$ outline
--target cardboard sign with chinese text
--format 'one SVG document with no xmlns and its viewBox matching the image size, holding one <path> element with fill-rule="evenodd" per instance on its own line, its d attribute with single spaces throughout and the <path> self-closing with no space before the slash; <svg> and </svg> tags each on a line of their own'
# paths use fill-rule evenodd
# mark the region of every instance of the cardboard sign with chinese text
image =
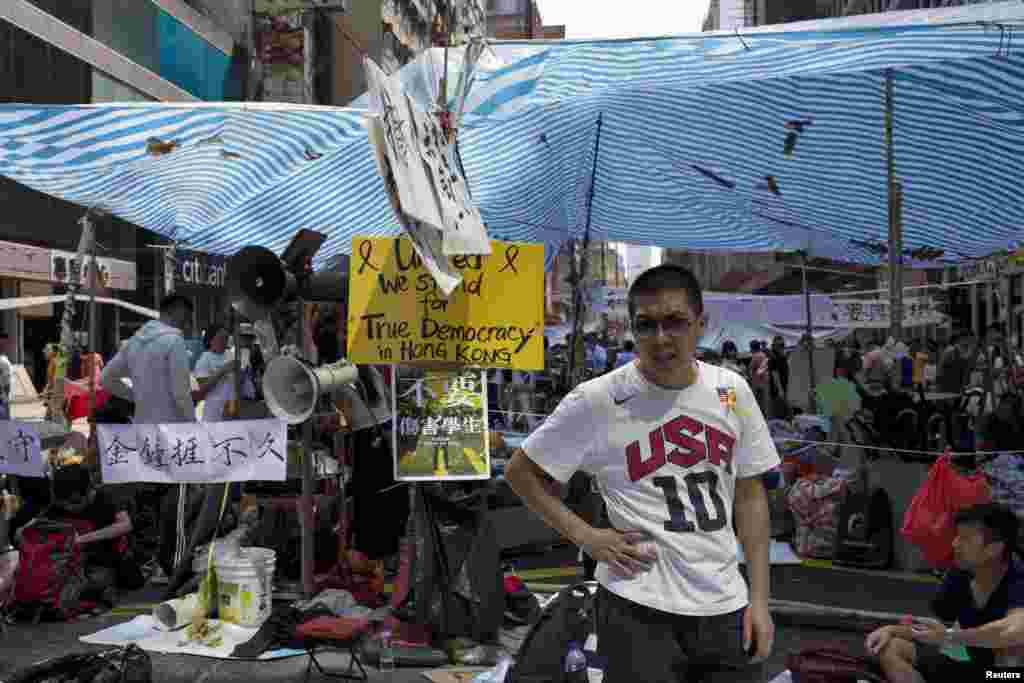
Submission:
<svg viewBox="0 0 1024 683">
<path fill-rule="evenodd" d="M 31 424 L 26 422 L 0 420 L 0 474 L 37 478 L 43 478 L 47 476 L 47 469 L 42 457 L 40 437 Z"/>
<path fill-rule="evenodd" d="M 452 141 L 443 129 L 438 111 L 424 111 L 404 90 L 400 81 L 386 74 L 369 58 L 364 60 L 370 99 L 384 133 L 383 153 L 396 188 L 398 211 L 443 232 L 443 253 L 447 255 L 490 254 L 490 244 L 481 215 L 470 197 L 466 181 L 459 166 L 455 162 Z M 375 151 L 380 149 L 378 143 L 371 139 Z"/>
<path fill-rule="evenodd" d="M 369 117 L 367 121 L 368 138 L 374 151 L 380 175 L 385 181 L 385 187 L 396 216 L 427 270 L 435 280 L 445 296 L 449 295 L 461 281 L 461 275 L 453 269 L 444 254 L 443 243 L 443 233 L 438 229 L 416 219 L 403 211 L 396 184 L 390 181 L 394 176 L 386 152 L 385 131 L 381 117 Z"/>
<path fill-rule="evenodd" d="M 395 419 L 392 439 L 396 481 L 447 481 L 488 479 L 491 475 L 488 426 L 486 374 L 478 370 L 446 371 L 422 371 L 396 366 L 392 376 L 392 391 Z"/>
<path fill-rule="evenodd" d="M 451 266 L 464 277 L 448 298 L 444 297 L 407 238 L 354 237 L 350 267 L 348 334 L 348 358 L 355 364 L 422 364 L 453 363 L 474 367 L 543 370 L 544 245 L 493 241 L 491 255 L 450 257 Z"/>
<path fill-rule="evenodd" d="M 117 424 L 97 424 L 99 452 L 103 481 L 107 483 L 216 483 L 238 481 L 285 481 L 287 474 L 287 424 L 278 419 L 198 423 L 121 425 Z"/>
</svg>

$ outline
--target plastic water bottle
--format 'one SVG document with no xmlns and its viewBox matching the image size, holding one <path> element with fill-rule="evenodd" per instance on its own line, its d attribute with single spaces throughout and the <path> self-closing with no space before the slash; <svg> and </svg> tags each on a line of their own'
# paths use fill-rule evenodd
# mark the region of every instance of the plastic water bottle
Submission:
<svg viewBox="0 0 1024 683">
<path fill-rule="evenodd" d="M 572 641 L 569 646 L 564 662 L 564 679 L 565 683 L 587 683 L 587 663 L 585 654 L 580 647 L 578 642 Z"/>
<path fill-rule="evenodd" d="M 392 633 L 389 629 L 381 632 L 380 637 L 380 647 L 378 667 L 380 671 L 394 671 L 395 667 L 395 659 L 391 641 L 392 637 Z"/>
</svg>

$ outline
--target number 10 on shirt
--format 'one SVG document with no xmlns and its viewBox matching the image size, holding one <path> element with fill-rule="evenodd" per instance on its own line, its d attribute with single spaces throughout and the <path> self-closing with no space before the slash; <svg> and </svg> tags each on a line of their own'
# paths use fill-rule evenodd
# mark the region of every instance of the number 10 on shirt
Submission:
<svg viewBox="0 0 1024 683">
<path fill-rule="evenodd" d="M 726 526 L 728 519 L 725 503 L 718 491 L 719 478 L 715 471 L 691 472 L 682 477 L 683 487 L 694 511 L 695 521 L 688 519 L 685 505 L 681 497 L 677 476 L 659 476 L 652 479 L 653 484 L 661 489 L 665 496 L 669 515 L 669 519 L 663 523 L 666 531 L 677 533 L 687 533 L 699 530 L 706 533 L 719 531 Z M 705 489 L 714 508 L 714 515 L 709 514 L 704 495 Z"/>
</svg>

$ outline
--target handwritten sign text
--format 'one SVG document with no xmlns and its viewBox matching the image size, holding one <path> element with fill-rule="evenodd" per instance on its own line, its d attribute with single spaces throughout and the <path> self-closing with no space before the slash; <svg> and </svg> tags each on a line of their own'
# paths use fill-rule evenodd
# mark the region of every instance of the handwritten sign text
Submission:
<svg viewBox="0 0 1024 683">
<path fill-rule="evenodd" d="M 349 358 L 355 363 L 382 364 L 453 363 L 484 368 L 543 369 L 543 246 L 492 241 L 492 254 L 449 257 L 451 265 L 464 278 L 449 297 L 445 297 L 407 239 L 355 237 L 350 264 L 350 301 L 347 339 Z"/>
</svg>

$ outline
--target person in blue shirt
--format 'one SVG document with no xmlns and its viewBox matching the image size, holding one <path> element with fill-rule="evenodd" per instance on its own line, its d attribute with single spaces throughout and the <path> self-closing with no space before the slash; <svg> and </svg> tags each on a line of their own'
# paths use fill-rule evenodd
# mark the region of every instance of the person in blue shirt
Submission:
<svg viewBox="0 0 1024 683">
<path fill-rule="evenodd" d="M 590 371 L 595 374 L 601 374 L 607 371 L 608 361 L 607 351 L 597 340 L 592 334 L 586 338 L 586 354 L 587 366 Z"/>
<path fill-rule="evenodd" d="M 929 683 L 946 680 L 975 680 L 979 673 L 1019 654 L 1024 646 L 1024 567 L 1016 556 L 1020 527 L 1020 521 L 1007 505 L 987 502 L 961 511 L 955 516 L 956 534 L 953 545 L 956 568 L 948 572 L 932 604 L 933 613 L 942 621 L 929 620 L 907 624 L 885 626 L 871 633 L 866 639 L 866 648 L 871 654 L 879 656 L 882 669 L 891 683 Z M 946 651 L 965 648 L 970 661 L 963 661 L 947 656 Z M 951 629 L 944 623 L 957 622 Z"/>
<path fill-rule="evenodd" d="M 631 362 L 636 359 L 635 346 L 634 342 L 631 340 L 626 340 L 623 346 L 623 350 L 618 353 L 616 357 L 615 368 L 618 368 Z"/>
</svg>

